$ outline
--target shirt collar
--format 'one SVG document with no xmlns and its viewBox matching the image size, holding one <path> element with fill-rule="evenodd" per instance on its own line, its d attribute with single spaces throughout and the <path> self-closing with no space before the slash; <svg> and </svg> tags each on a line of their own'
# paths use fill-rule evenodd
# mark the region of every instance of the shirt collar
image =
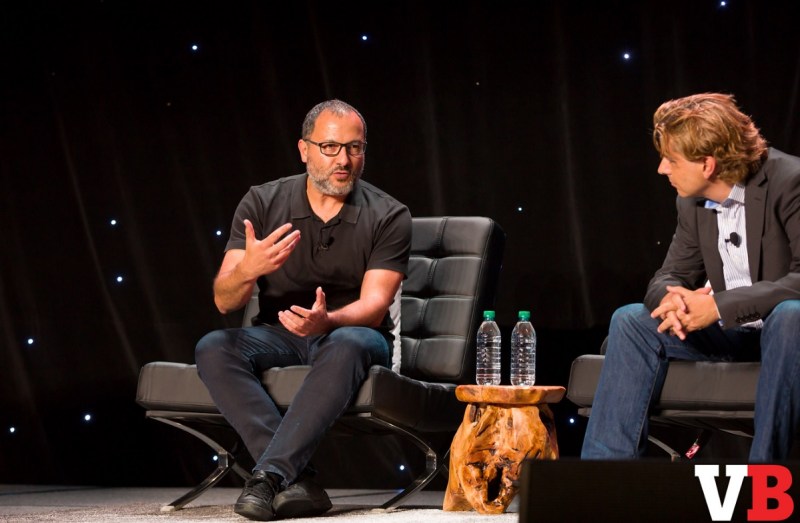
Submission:
<svg viewBox="0 0 800 523">
<path fill-rule="evenodd" d="M 720 207 L 729 207 L 735 204 L 745 204 L 745 186 L 739 183 L 738 183 L 733 186 L 729 195 L 723 202 L 719 203 L 706 199 L 704 206 L 707 209 L 716 209 Z"/>
</svg>

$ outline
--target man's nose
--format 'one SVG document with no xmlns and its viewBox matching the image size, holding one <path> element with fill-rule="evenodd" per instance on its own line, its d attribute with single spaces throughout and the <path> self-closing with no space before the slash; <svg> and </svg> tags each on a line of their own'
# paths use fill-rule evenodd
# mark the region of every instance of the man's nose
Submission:
<svg viewBox="0 0 800 523">
<path fill-rule="evenodd" d="M 670 174 L 669 169 L 669 163 L 667 159 L 666 158 L 662 158 L 660 163 L 658 167 L 658 174 L 664 175 L 668 175 Z"/>
<path fill-rule="evenodd" d="M 349 155 L 347 153 L 347 147 L 343 146 L 335 157 L 338 163 L 342 165 L 346 165 L 350 163 L 351 160 Z"/>
</svg>

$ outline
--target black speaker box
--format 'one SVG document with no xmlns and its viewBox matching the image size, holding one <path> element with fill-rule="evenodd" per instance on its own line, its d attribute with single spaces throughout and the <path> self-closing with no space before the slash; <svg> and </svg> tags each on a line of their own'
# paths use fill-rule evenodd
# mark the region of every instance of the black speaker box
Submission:
<svg viewBox="0 0 800 523">
<path fill-rule="evenodd" d="M 723 502 L 728 491 L 727 465 L 744 463 L 674 462 L 659 460 L 614 461 L 583 461 L 575 459 L 551 460 L 525 460 L 520 479 L 519 504 L 520 523 L 573 522 L 692 522 L 713 521 L 699 480 L 695 475 L 695 465 L 719 465 L 719 475 L 716 479 L 718 499 Z M 800 464 L 796 462 L 779 463 L 789 470 L 794 481 L 786 492 L 791 500 L 768 499 L 767 507 L 775 514 L 779 507 L 786 509 L 800 502 Z M 745 476 L 730 521 L 748 521 L 748 510 L 753 506 L 752 479 Z M 786 521 L 800 521 L 800 509 L 793 511 Z M 767 484 L 770 488 L 777 483 L 776 478 L 770 478 Z"/>
</svg>

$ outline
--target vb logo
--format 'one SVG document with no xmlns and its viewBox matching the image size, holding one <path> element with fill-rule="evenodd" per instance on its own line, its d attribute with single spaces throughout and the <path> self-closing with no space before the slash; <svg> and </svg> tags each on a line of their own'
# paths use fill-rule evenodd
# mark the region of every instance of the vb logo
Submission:
<svg viewBox="0 0 800 523">
<path fill-rule="evenodd" d="M 727 489 L 724 494 L 724 499 L 720 495 L 716 480 L 719 475 L 719 465 L 695 465 L 695 475 L 699 480 L 712 521 L 730 521 L 745 477 L 750 477 L 752 481 L 752 505 L 747 511 L 747 521 L 784 521 L 792 515 L 794 508 L 794 502 L 787 492 L 792 484 L 792 473 L 785 467 L 778 465 L 726 465 L 726 475 L 729 479 Z"/>
</svg>

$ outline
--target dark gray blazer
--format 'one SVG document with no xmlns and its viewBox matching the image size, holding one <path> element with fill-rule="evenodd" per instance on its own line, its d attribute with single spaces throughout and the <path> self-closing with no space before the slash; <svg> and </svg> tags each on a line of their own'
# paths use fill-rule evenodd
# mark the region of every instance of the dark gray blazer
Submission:
<svg viewBox="0 0 800 523">
<path fill-rule="evenodd" d="M 718 230 L 715 212 L 704 207 L 706 199 L 677 197 L 678 222 L 676 230 L 662 266 L 649 283 L 644 303 L 651 311 L 658 306 L 666 291 L 666 285 L 676 285 L 694 289 L 704 286 L 706 281 L 710 281 L 723 324 L 727 328 L 763 318 L 781 301 L 800 298 L 800 159 L 770 148 L 767 159 L 757 173 L 747 179 L 745 194 L 747 248 L 752 286 L 726 290 L 721 257 L 717 248 Z"/>
</svg>

